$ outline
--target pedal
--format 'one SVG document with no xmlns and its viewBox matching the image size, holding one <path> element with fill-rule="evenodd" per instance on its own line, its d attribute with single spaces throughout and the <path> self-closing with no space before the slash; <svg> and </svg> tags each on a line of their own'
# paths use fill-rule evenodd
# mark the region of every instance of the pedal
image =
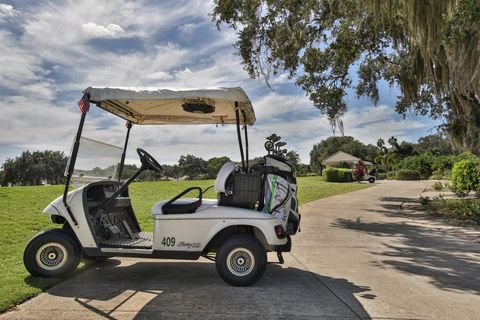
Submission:
<svg viewBox="0 0 480 320">
<path fill-rule="evenodd" d="M 131 240 L 137 239 L 137 238 L 133 233 L 127 222 L 124 220 L 122 220 L 122 223 L 129 236 Z"/>
<path fill-rule="evenodd" d="M 277 252 L 277 256 L 279 263 L 280 264 L 284 264 L 284 259 L 282 253 L 283 252 Z"/>
<path fill-rule="evenodd" d="M 111 224 L 108 228 L 112 234 L 114 234 L 115 235 L 120 233 L 120 229 L 116 226 L 112 225 Z"/>
</svg>

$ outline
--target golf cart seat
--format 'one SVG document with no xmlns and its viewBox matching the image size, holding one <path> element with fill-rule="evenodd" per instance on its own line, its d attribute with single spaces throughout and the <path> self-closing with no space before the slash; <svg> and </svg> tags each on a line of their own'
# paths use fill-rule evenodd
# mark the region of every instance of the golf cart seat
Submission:
<svg viewBox="0 0 480 320">
<path fill-rule="evenodd" d="M 218 204 L 218 201 L 215 199 L 202 199 L 202 201 L 201 205 L 197 208 L 196 208 L 194 212 L 177 212 L 184 214 L 189 213 L 200 212 L 208 209 Z M 161 208 L 170 200 L 163 200 L 158 202 L 152 207 L 151 212 L 154 218 L 157 216 L 165 215 L 164 210 Z M 185 199 L 181 199 L 177 200 L 177 204 L 183 205 L 187 205 L 187 206 L 191 203 L 195 202 L 199 199 L 193 198 L 183 198 Z M 172 214 L 170 213 L 165 213 L 168 214 Z"/>
<path fill-rule="evenodd" d="M 152 215 L 165 214 L 187 214 L 194 213 L 203 207 L 203 209 L 217 204 L 217 200 L 211 201 L 207 201 L 204 205 L 202 198 L 204 191 L 199 187 L 190 187 L 179 194 L 170 200 L 164 200 L 156 203 L 151 210 Z M 232 162 L 227 162 L 221 168 L 217 176 L 214 187 L 217 193 L 223 193 L 228 194 L 229 192 L 227 189 L 229 179 L 234 171 L 236 170 L 236 165 Z M 198 190 L 198 198 L 193 198 L 179 199 L 183 196 L 195 190 Z"/>
<path fill-rule="evenodd" d="M 158 206 L 161 210 L 162 214 L 190 214 L 195 212 L 202 204 L 202 196 L 203 190 L 199 187 L 190 187 L 179 194 L 170 200 L 166 201 L 161 201 L 154 206 L 154 208 Z M 195 190 L 199 191 L 198 192 L 198 198 L 180 199 L 183 196 Z M 152 211 L 153 214 L 153 207 Z"/>
</svg>

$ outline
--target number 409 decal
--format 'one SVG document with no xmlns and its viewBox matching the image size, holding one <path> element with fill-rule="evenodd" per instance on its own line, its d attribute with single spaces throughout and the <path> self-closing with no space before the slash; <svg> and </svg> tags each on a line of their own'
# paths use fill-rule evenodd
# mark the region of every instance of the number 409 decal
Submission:
<svg viewBox="0 0 480 320">
<path fill-rule="evenodd" d="M 164 246 L 170 247 L 171 246 L 175 246 L 175 238 L 173 237 L 164 237 L 161 243 Z"/>
</svg>

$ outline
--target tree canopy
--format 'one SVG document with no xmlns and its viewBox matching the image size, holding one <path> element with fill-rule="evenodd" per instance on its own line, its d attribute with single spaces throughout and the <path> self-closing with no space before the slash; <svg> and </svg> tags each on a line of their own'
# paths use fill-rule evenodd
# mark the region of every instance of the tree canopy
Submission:
<svg viewBox="0 0 480 320">
<path fill-rule="evenodd" d="M 346 112 L 347 106 L 344 98 L 350 88 L 354 88 L 358 96 L 367 96 L 376 103 L 379 99 L 378 82 L 383 80 L 400 88 L 402 95 L 397 98 L 396 110 L 404 115 L 410 110 L 423 115 L 444 119 L 444 126 L 455 145 L 480 154 L 480 0 L 409 1 L 403 0 L 345 0 L 341 1 L 321 0 L 216 0 L 212 15 L 218 27 L 223 23 L 237 30 L 236 52 L 241 56 L 246 71 L 254 78 L 261 76 L 268 80 L 270 76 L 285 72 L 302 88 L 317 108 L 328 117 L 333 125 Z"/>
<path fill-rule="evenodd" d="M 10 183 L 14 184 L 33 185 L 38 185 L 42 183 L 42 180 L 50 184 L 56 184 L 63 183 L 65 178 L 63 174 L 67 163 L 67 158 L 63 152 L 46 150 L 42 152 L 38 151 L 33 152 L 27 151 L 23 152 L 20 156 L 7 159 L 2 166 L 3 171 L 0 183 L 3 185 Z"/>
</svg>

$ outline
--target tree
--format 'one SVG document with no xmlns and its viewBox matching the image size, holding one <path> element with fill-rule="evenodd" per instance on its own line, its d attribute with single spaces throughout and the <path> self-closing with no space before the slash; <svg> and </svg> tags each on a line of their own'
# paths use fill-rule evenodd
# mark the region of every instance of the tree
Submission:
<svg viewBox="0 0 480 320">
<path fill-rule="evenodd" d="M 285 155 L 287 160 L 293 164 L 296 165 L 300 163 L 300 157 L 298 153 L 294 150 L 289 150 Z"/>
<path fill-rule="evenodd" d="M 310 165 L 305 164 L 301 163 L 300 162 L 297 166 L 297 176 L 307 176 L 309 174 L 313 173 L 311 169 Z"/>
<path fill-rule="evenodd" d="M 377 145 L 380 150 L 383 154 L 386 154 L 388 151 L 387 147 L 386 149 L 385 141 L 381 138 L 380 137 L 377 141 Z"/>
<path fill-rule="evenodd" d="M 134 164 L 124 164 L 123 169 L 122 176 L 122 180 L 125 180 L 129 178 L 138 171 L 139 168 Z M 141 181 L 140 177 L 136 179 Z"/>
<path fill-rule="evenodd" d="M 181 174 L 180 169 L 177 164 L 173 165 L 162 165 L 163 169 L 163 174 L 167 177 L 177 178 L 181 177 Z"/>
<path fill-rule="evenodd" d="M 434 161 L 434 157 L 428 153 L 424 153 L 424 154 L 408 157 L 402 160 L 398 167 L 405 169 L 409 169 L 417 172 L 422 179 L 427 179 L 431 176 L 433 171 L 432 166 Z"/>
<path fill-rule="evenodd" d="M 140 181 L 157 181 L 162 179 L 163 178 L 163 174 L 152 170 L 145 170 L 138 178 L 137 180 Z"/>
<path fill-rule="evenodd" d="M 277 1 L 257 0 L 216 0 L 212 15 L 218 27 L 223 23 L 237 30 L 236 51 L 241 57 L 246 70 L 252 78 L 264 77 L 267 82 L 271 76 L 285 72 L 302 88 L 317 108 L 333 122 L 346 112 L 347 106 L 344 98 L 349 88 L 355 88 L 357 96 L 366 96 L 376 103 L 379 99 L 378 81 L 383 80 L 399 87 L 402 93 L 396 101 L 396 110 L 404 115 L 411 109 L 418 114 L 445 119 L 444 126 L 455 144 L 479 154 L 480 148 L 480 67 L 480 0 L 411 1 L 391 0 L 344 0 L 340 1 L 322 0 L 281 0 Z"/>
<path fill-rule="evenodd" d="M 185 155 L 187 156 L 182 155 L 178 161 L 178 165 L 180 172 L 184 175 L 188 175 L 192 179 L 197 179 L 205 176 L 207 172 L 207 168 L 208 164 L 204 159 L 191 155 Z"/>
<path fill-rule="evenodd" d="M 6 160 L 2 166 L 4 173 L 4 183 L 20 184 L 25 185 L 40 185 L 43 179 L 50 184 L 58 184 L 64 182 L 64 171 L 67 162 L 67 158 L 62 151 L 50 151 L 48 150 L 43 152 L 39 151 L 32 152 L 28 151 L 23 152 L 20 156 L 13 159 L 9 158 Z"/>
<path fill-rule="evenodd" d="M 208 160 L 207 165 L 207 178 L 210 179 L 214 179 L 216 178 L 219 171 L 224 164 L 231 161 L 229 157 L 224 156 L 222 157 L 215 157 Z"/>
<path fill-rule="evenodd" d="M 0 186 L 6 186 L 7 184 L 7 182 L 5 180 L 5 172 L 1 170 L 0 171 Z"/>
<path fill-rule="evenodd" d="M 403 141 L 399 144 L 397 138 L 393 136 L 388 139 L 388 142 L 391 146 L 396 154 L 401 157 L 406 157 L 414 154 L 414 145 L 411 143 Z"/>
<path fill-rule="evenodd" d="M 434 155 L 449 155 L 454 153 L 451 143 L 442 135 L 437 133 L 438 134 L 434 134 L 419 138 L 417 144 L 415 148 L 418 153 L 428 152 Z"/>
</svg>

